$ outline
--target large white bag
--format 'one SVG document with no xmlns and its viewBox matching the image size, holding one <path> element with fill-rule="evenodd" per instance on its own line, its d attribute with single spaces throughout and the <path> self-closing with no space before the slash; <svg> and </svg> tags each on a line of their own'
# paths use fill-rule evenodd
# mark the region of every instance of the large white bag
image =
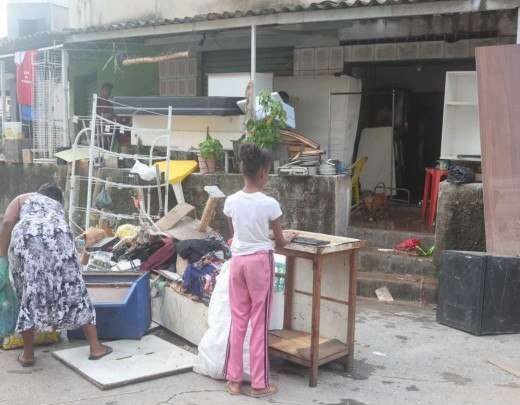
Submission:
<svg viewBox="0 0 520 405">
<path fill-rule="evenodd" d="M 229 283 L 230 261 L 227 261 L 223 266 L 217 279 L 215 287 L 210 299 L 208 314 L 208 324 L 209 328 L 203 337 L 198 347 L 198 359 L 194 369 L 195 372 L 208 376 L 215 379 L 224 379 L 224 367 L 231 321 L 231 314 L 229 300 Z M 249 325 L 248 330 L 244 343 L 244 378 L 249 381 L 249 343 L 251 330 Z"/>
<path fill-rule="evenodd" d="M 216 284 L 210 300 L 208 314 L 208 324 L 209 328 L 203 337 L 198 347 L 198 361 L 194 368 L 195 372 L 205 375 L 215 379 L 224 379 L 224 367 L 230 329 L 231 319 L 231 314 L 229 300 L 229 284 L 230 260 L 224 264 L 216 281 Z M 271 320 L 269 326 L 269 330 L 281 329 L 283 322 L 283 292 L 279 292 L 273 291 L 273 297 L 271 309 Z M 244 381 L 250 381 L 250 365 L 249 348 L 251 328 L 249 324 L 244 343 L 243 359 Z M 276 255 L 275 260 L 285 266 L 285 257 Z"/>
</svg>

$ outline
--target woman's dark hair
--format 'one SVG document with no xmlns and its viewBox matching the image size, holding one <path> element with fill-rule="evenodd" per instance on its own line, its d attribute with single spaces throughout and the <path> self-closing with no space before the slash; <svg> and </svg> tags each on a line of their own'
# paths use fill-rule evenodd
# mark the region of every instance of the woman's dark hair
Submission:
<svg viewBox="0 0 520 405">
<path fill-rule="evenodd" d="M 254 179 L 258 176 L 259 171 L 263 168 L 267 168 L 271 165 L 272 161 L 272 155 L 270 151 L 261 148 L 257 145 L 252 143 L 245 143 L 240 146 L 239 153 L 239 158 L 241 162 L 241 169 L 243 174 L 248 177 Z"/>
<path fill-rule="evenodd" d="M 60 188 L 57 186 L 51 183 L 45 183 L 38 189 L 38 193 L 46 196 L 57 201 L 62 204 L 63 204 L 63 194 Z"/>
</svg>

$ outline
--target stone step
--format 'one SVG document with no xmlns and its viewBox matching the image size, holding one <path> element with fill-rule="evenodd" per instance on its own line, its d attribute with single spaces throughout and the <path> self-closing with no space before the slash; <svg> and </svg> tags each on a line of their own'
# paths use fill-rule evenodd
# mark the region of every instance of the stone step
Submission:
<svg viewBox="0 0 520 405">
<path fill-rule="evenodd" d="M 376 248 L 367 248 L 361 250 L 359 254 L 360 261 L 359 266 L 360 272 L 377 272 L 387 274 L 407 274 L 427 276 L 436 276 L 436 269 L 431 257 L 426 257 L 414 256 L 397 253 L 394 251 L 382 251 Z"/>
<path fill-rule="evenodd" d="M 437 281 L 434 277 L 406 274 L 394 274 L 371 272 L 358 272 L 357 296 L 375 298 L 375 290 L 382 287 L 386 286 L 395 300 L 406 301 L 424 304 L 432 304 L 436 303 L 437 297 Z"/>
<path fill-rule="evenodd" d="M 435 235 L 430 233 L 413 232 L 378 229 L 358 227 L 351 226 L 347 230 L 347 236 L 358 239 L 366 240 L 369 247 L 382 248 L 394 248 L 399 243 L 404 240 L 412 238 L 419 239 L 424 247 L 428 248 L 434 245 L 435 241 Z"/>
</svg>

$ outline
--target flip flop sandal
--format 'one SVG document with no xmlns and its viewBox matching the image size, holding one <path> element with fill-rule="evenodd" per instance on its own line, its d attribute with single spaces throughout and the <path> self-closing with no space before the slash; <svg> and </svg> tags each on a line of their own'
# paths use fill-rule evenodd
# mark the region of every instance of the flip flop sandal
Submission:
<svg viewBox="0 0 520 405">
<path fill-rule="evenodd" d="M 108 355 L 112 353 L 113 351 L 112 347 L 106 346 L 107 348 L 106 352 L 103 354 L 98 356 L 94 356 L 90 355 L 88 359 L 91 360 L 99 360 Z"/>
<path fill-rule="evenodd" d="M 229 383 L 230 382 L 226 383 L 226 387 L 227 391 L 230 395 L 235 396 L 241 395 L 241 391 L 236 391 L 231 388 Z"/>
<path fill-rule="evenodd" d="M 277 386 L 273 385 L 270 385 L 266 390 L 258 392 L 254 392 L 252 389 L 249 393 L 248 396 L 255 398 L 262 398 L 270 396 L 275 394 L 279 391 L 278 390 Z"/>
<path fill-rule="evenodd" d="M 22 367 L 26 368 L 34 366 L 35 362 L 34 358 L 32 361 L 24 361 L 22 358 L 23 352 L 21 352 L 18 356 L 17 360 L 21 365 Z"/>
</svg>

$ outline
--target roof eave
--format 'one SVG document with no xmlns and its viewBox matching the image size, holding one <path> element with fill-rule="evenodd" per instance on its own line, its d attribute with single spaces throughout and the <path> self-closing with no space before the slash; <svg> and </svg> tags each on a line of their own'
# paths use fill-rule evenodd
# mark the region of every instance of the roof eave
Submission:
<svg viewBox="0 0 520 405">
<path fill-rule="evenodd" d="M 72 33 L 67 36 L 66 43 L 72 43 L 92 41 L 113 40 L 135 37 L 146 37 L 241 28 L 249 27 L 253 25 L 262 26 L 357 20 L 381 18 L 411 17 L 415 16 L 453 14 L 514 9 L 520 7 L 520 0 L 489 0 L 481 2 L 476 2 L 472 0 L 444 0 L 437 1 L 401 4 L 394 4 L 366 7 L 358 7 L 324 10 L 311 10 L 287 12 L 272 14 L 216 19 L 212 19 L 188 22 L 175 22 L 164 24 L 125 29 L 118 29 L 90 32 Z"/>
</svg>

